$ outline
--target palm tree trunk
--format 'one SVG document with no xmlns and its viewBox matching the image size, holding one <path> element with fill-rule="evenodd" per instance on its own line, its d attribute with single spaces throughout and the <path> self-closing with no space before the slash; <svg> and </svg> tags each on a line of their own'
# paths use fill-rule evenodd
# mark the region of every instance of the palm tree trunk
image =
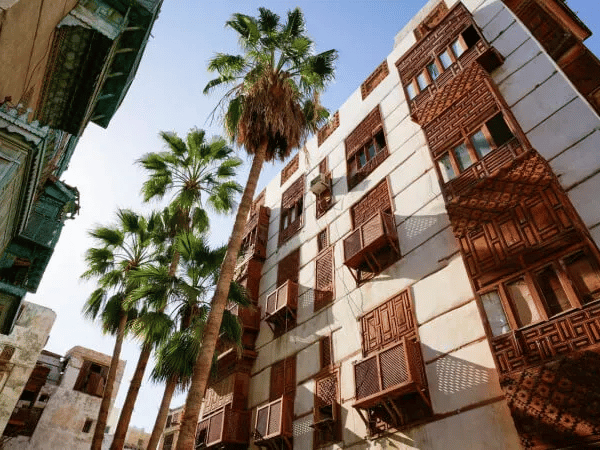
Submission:
<svg viewBox="0 0 600 450">
<path fill-rule="evenodd" d="M 141 386 L 145 370 L 151 354 L 152 348 L 151 344 L 144 344 L 141 351 L 135 371 L 130 384 L 129 388 L 118 423 L 110 450 L 122 450 L 124 445 L 125 440 L 134 406 Z"/>
<path fill-rule="evenodd" d="M 176 450 L 194 450 L 196 429 L 202 402 L 207 385 L 224 310 L 226 306 L 231 281 L 233 280 L 234 272 L 243 237 L 243 233 L 266 153 L 268 141 L 264 140 L 254 157 L 250 171 L 237 213 L 232 233 L 221 269 L 210 311 L 203 335 L 201 347 L 195 364 L 179 434 Z"/>
<path fill-rule="evenodd" d="M 111 362 L 99 411 L 91 446 L 91 450 L 101 450 L 103 440 L 108 416 L 114 389 L 114 385 L 122 347 L 128 315 L 126 311 L 122 310 L 120 315 L 115 344 L 113 351 Z"/>
<path fill-rule="evenodd" d="M 178 383 L 178 377 L 174 375 L 167 380 L 167 381 L 160 407 L 158 412 L 153 430 L 146 450 L 156 450 L 161 436 L 165 426 L 169 410 L 169 408 L 173 395 Z"/>
</svg>

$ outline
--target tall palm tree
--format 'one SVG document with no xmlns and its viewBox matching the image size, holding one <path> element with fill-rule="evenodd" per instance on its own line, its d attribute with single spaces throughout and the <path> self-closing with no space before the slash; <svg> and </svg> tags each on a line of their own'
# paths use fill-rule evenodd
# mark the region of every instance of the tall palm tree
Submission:
<svg viewBox="0 0 600 450">
<path fill-rule="evenodd" d="M 208 216 L 203 206 L 207 205 L 220 214 L 233 210 L 235 197 L 242 189 L 234 180 L 236 170 L 243 162 L 234 156 L 234 152 L 222 138 L 216 137 L 209 141 L 203 130 L 191 129 L 184 140 L 172 132 L 161 132 L 160 136 L 166 145 L 166 151 L 148 153 L 138 161 L 149 173 L 149 178 L 143 183 L 142 192 L 145 202 L 153 199 L 162 200 L 168 193 L 173 195 L 169 206 L 159 215 L 154 216 L 162 238 L 170 242 L 181 232 L 195 231 L 200 233 L 208 228 Z M 153 347 L 153 342 L 145 339 L 138 361 L 119 419 L 111 446 L 111 450 L 122 450 L 134 406 Z M 176 247 L 171 246 L 173 250 L 169 272 L 171 276 L 175 275 L 179 262 L 180 254 Z M 165 308 L 159 306 L 156 312 L 161 312 Z"/>
<path fill-rule="evenodd" d="M 125 299 L 138 285 L 128 276 L 146 264 L 153 258 L 151 227 L 146 219 L 129 210 L 118 210 L 117 215 L 118 221 L 117 225 L 97 227 L 89 233 L 98 245 L 87 250 L 85 259 L 89 269 L 81 276 L 86 279 L 97 279 L 98 287 L 90 296 L 84 305 L 83 312 L 86 317 L 101 320 L 104 332 L 116 335 L 115 344 L 92 442 L 91 450 L 100 450 L 102 443 L 114 387 L 118 363 L 128 321 L 136 315 L 134 309 L 126 306 Z"/>
<path fill-rule="evenodd" d="M 179 329 L 157 350 L 157 363 L 154 369 L 152 378 L 156 381 L 165 383 L 165 390 L 161 404 L 147 449 L 155 450 L 165 425 L 172 396 L 178 386 L 183 391 L 189 384 L 193 366 L 198 352 L 203 329 L 209 310 L 209 298 L 218 277 L 219 268 L 225 252 L 224 248 L 212 250 L 202 237 L 186 234 L 178 239 L 177 246 L 181 256 L 180 270 L 176 276 L 170 276 L 166 267 L 150 267 L 139 272 L 138 276 L 146 278 L 148 284 L 138 289 L 133 296 L 145 297 L 168 298 L 178 319 Z M 227 313 L 221 327 L 221 332 L 228 341 L 239 347 L 241 343 L 242 328 L 235 316 Z M 228 300 L 244 306 L 250 306 L 244 289 L 233 282 Z"/>
<path fill-rule="evenodd" d="M 197 421 L 208 379 L 229 289 L 243 237 L 243 232 L 262 166 L 264 161 L 283 160 L 295 149 L 301 147 L 309 135 L 325 122 L 329 113 L 319 104 L 319 95 L 333 78 L 336 50 L 315 54 L 313 41 L 306 34 L 304 16 L 299 8 L 289 11 L 285 22 L 281 22 L 279 16 L 265 8 L 260 8 L 258 18 L 236 13 L 225 25 L 237 32 L 244 53 L 240 55 L 217 54 L 209 63 L 208 70 L 219 75 L 206 85 L 205 94 L 219 86 L 229 87 L 220 103 L 225 128 L 231 138 L 253 157 L 251 168 L 237 213 L 232 233 L 215 292 L 200 351 L 195 365 L 177 445 L 177 450 L 189 450 L 193 448 Z"/>
</svg>

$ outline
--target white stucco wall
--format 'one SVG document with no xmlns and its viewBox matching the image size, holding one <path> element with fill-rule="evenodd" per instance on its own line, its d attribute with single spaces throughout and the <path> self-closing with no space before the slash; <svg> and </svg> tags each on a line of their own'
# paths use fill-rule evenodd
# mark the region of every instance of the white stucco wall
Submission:
<svg viewBox="0 0 600 450">
<path fill-rule="evenodd" d="M 358 88 L 339 109 L 340 125 L 319 148 L 314 137 L 307 145 L 309 157 L 300 156 L 300 167 L 282 187 L 278 176 L 267 186 L 265 205 L 271 208 L 267 255 L 261 280 L 259 304 L 264 312 L 266 295 L 276 287 L 277 263 L 290 252 L 301 245 L 299 278 L 300 292 L 314 287 L 314 263 L 317 233 L 328 226 L 330 241 L 334 248 L 336 298 L 332 305 L 316 313 L 300 299 L 297 326 L 276 340 L 263 320 L 256 345 L 259 355 L 254 365 L 248 405 L 253 408 L 267 401 L 269 392 L 269 366 L 287 356 L 296 354 L 298 383 L 295 406 L 295 449 L 312 448 L 312 433 L 306 430 L 312 418 L 314 383 L 311 379 L 318 371 L 318 339 L 333 332 L 335 362 L 340 364 L 342 415 L 345 448 L 375 448 L 420 449 L 446 448 L 449 441 L 468 449 L 520 449 L 519 439 L 499 385 L 498 376 L 473 291 L 452 232 L 428 148 L 421 128 L 411 120 L 395 63 L 415 42 L 412 30 L 436 4 L 436 0 L 430 2 L 396 37 L 394 48 L 387 59 L 390 73 L 364 101 Z M 487 39 L 505 58 L 505 63 L 491 74 L 530 142 L 549 162 L 595 240 L 600 244 L 600 158 L 597 151 L 600 143 L 600 119 L 529 32 L 499 0 L 463 0 Z M 366 429 L 352 405 L 354 398 L 354 380 L 352 362 L 361 359 L 359 315 L 407 287 L 411 287 L 433 412 L 445 418 L 379 439 L 366 441 Z M 385 176 L 389 178 L 402 257 L 397 263 L 358 288 L 343 262 L 342 240 L 351 230 L 349 208 Z M 332 175 L 335 204 L 322 218 L 315 219 L 315 196 L 308 191 L 304 198 L 304 225 L 300 232 L 281 247 L 277 248 L 281 194 L 302 173 L 307 173 L 307 183 L 317 174 L 319 163 L 326 154 Z M 354 188 L 347 193 L 344 139 L 376 105 L 380 104 L 390 157 Z M 445 1 L 450 9 L 457 1 Z"/>
</svg>

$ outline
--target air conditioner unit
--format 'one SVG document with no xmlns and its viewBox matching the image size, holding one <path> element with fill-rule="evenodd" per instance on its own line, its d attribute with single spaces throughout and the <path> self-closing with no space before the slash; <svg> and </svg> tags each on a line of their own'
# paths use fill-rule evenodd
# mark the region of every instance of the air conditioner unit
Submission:
<svg viewBox="0 0 600 450">
<path fill-rule="evenodd" d="M 317 195 L 321 194 L 321 193 L 330 188 L 330 180 L 329 176 L 323 173 L 319 173 L 310 183 L 310 188 L 311 192 Z"/>
</svg>

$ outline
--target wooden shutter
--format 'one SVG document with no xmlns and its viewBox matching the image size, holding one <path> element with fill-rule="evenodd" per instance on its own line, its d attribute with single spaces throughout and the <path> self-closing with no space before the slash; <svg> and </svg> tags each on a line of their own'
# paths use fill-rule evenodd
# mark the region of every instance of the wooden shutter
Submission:
<svg viewBox="0 0 600 450">
<path fill-rule="evenodd" d="M 382 348 L 394 342 L 398 342 L 405 336 L 411 339 L 415 337 L 416 333 L 416 328 L 413 316 L 412 306 L 409 291 L 405 290 L 362 316 L 361 320 L 363 352 L 365 356 Z"/>
<path fill-rule="evenodd" d="M 364 223 L 378 211 L 391 211 L 392 207 L 390 193 L 387 179 L 384 179 L 376 186 L 351 207 L 351 215 L 353 226 L 355 229 Z"/>
<path fill-rule="evenodd" d="M 298 168 L 299 166 L 299 153 L 297 153 L 284 168 L 281 173 L 281 180 L 280 184 L 283 185 L 293 174 Z"/>
<path fill-rule="evenodd" d="M 297 283 L 298 281 L 299 263 L 300 249 L 298 248 L 292 252 L 282 259 L 278 265 L 277 282 L 277 286 L 280 286 L 288 280 L 291 280 Z"/>
<path fill-rule="evenodd" d="M 320 253 L 316 260 L 315 295 L 314 310 L 317 311 L 333 300 L 334 282 L 333 257 L 333 248 L 331 247 Z"/>
<path fill-rule="evenodd" d="M 326 368 L 333 364 L 332 341 L 331 335 L 321 339 L 319 343 L 321 369 Z"/>
<path fill-rule="evenodd" d="M 84 360 L 77 379 L 73 389 L 75 390 L 82 391 L 85 385 L 92 363 L 91 361 Z"/>
<path fill-rule="evenodd" d="M 319 173 L 326 174 L 328 171 L 328 160 L 326 156 L 319 164 Z"/>
<path fill-rule="evenodd" d="M 285 394 L 289 394 L 295 392 L 296 382 L 296 360 L 295 356 L 293 356 L 277 362 L 271 368 L 270 391 L 270 401 L 273 401 L 281 397 Z"/>
</svg>

